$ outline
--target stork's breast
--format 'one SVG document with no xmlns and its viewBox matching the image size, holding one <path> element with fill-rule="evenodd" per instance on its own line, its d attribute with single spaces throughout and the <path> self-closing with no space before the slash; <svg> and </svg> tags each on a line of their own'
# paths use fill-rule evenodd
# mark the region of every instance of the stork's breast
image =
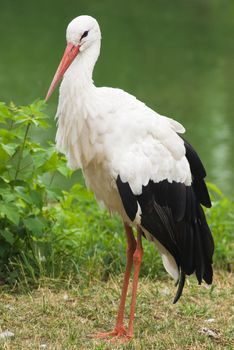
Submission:
<svg viewBox="0 0 234 350">
<path fill-rule="evenodd" d="M 87 167 L 83 168 L 83 172 L 86 184 L 89 189 L 94 192 L 96 198 L 100 205 L 105 207 L 109 212 L 114 213 L 118 213 L 125 221 L 129 221 L 129 218 L 127 217 L 124 209 L 122 203 L 116 184 L 116 180 L 112 177 L 110 172 L 107 167 L 103 164 L 98 164 L 94 161 L 89 163 Z"/>
</svg>

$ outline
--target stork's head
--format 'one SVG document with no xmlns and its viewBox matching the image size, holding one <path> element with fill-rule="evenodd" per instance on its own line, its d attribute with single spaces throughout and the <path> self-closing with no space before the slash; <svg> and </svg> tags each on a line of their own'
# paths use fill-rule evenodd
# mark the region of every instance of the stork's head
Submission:
<svg viewBox="0 0 234 350">
<path fill-rule="evenodd" d="M 101 34 L 99 26 L 97 22 L 93 17 L 84 15 L 74 18 L 69 24 L 66 32 L 67 46 L 65 50 L 64 54 L 58 67 L 49 89 L 46 98 L 46 102 L 53 92 L 67 70 L 76 57 L 80 54 L 81 55 L 88 51 L 98 43 L 99 45 L 101 37 Z"/>
<path fill-rule="evenodd" d="M 69 45 L 69 43 L 75 46 L 75 47 L 79 47 L 79 51 L 82 51 L 86 49 L 91 46 L 94 42 L 96 42 L 101 39 L 101 35 L 99 26 L 97 22 L 93 17 L 84 15 L 85 16 L 81 16 L 77 17 L 70 22 L 67 28 L 66 35 L 67 42 Z"/>
</svg>

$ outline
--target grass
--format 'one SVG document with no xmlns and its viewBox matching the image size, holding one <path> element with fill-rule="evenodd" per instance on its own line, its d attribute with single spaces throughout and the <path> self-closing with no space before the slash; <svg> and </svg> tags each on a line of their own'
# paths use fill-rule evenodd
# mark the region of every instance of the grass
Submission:
<svg viewBox="0 0 234 350">
<path fill-rule="evenodd" d="M 84 350 L 93 349 L 97 350 L 124 349 L 194 349 L 234 349 L 234 277 L 232 273 L 216 272 L 214 284 L 211 288 L 204 285 L 198 286 L 192 277 L 186 285 L 182 299 L 176 305 L 172 304 L 175 288 L 171 279 L 167 278 L 162 278 L 155 280 L 143 277 L 140 281 L 138 293 L 137 313 L 135 323 L 135 339 L 126 344 L 112 343 L 108 341 L 89 339 L 88 334 L 104 330 L 108 330 L 113 327 L 120 293 L 121 278 L 117 277 L 112 277 L 106 282 L 95 280 L 85 284 L 76 285 L 67 279 L 64 284 L 60 281 L 45 280 L 37 290 L 24 289 L 19 285 L 16 290 L 10 290 L 5 285 L 0 288 L 0 332 L 7 330 L 14 333 L 15 337 L 0 342 L 0 350 L 28 349 L 71 350 L 75 349 Z M 213 336 L 209 336 L 201 331 L 206 327 L 213 332 Z M 127 311 L 129 307 L 129 299 L 128 297 Z"/>
</svg>

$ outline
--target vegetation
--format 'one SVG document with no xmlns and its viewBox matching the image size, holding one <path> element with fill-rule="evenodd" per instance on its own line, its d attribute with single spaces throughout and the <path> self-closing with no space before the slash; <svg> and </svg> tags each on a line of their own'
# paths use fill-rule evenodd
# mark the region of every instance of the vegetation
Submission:
<svg viewBox="0 0 234 350">
<path fill-rule="evenodd" d="M 2 316 L 0 322 L 0 349 L 38 348 L 57 349 L 156 349 L 231 349 L 233 345 L 231 321 L 232 317 L 233 280 L 234 252 L 234 203 L 226 198 L 213 184 L 208 184 L 212 196 L 213 208 L 207 211 L 208 220 L 214 235 L 216 246 L 214 261 L 216 269 L 222 269 L 226 271 L 215 275 L 214 285 L 208 289 L 204 286 L 198 288 L 193 278 L 189 279 L 190 288 L 186 288 L 181 302 L 173 307 L 171 303 L 175 290 L 173 283 L 165 274 L 161 261 L 153 245 L 144 240 L 145 252 L 141 274 L 142 278 L 139 289 L 138 314 L 136 321 L 136 340 L 126 345 L 121 345 L 92 340 L 87 337 L 88 333 L 113 326 L 120 290 L 120 279 L 118 273 L 123 271 L 125 260 L 125 241 L 121 222 L 117 216 L 110 217 L 108 212 L 99 208 L 92 194 L 78 182 L 65 192 L 54 180 L 59 176 L 63 176 L 63 180 L 69 183 L 70 171 L 66 166 L 64 157 L 56 153 L 54 143 L 43 145 L 36 141 L 37 128 L 41 133 L 48 126 L 47 117 L 43 111 L 45 106 L 43 102 L 37 101 L 30 106 L 18 107 L 13 104 L 0 103 L 0 285 L 0 311 Z M 14 338 L 1 340 L 2 330 L 14 331 Z M 198 293 L 203 297 L 196 299 Z M 145 337 L 140 339 L 143 331 Z"/>
<path fill-rule="evenodd" d="M 31 105 L 23 107 L 17 107 L 13 104 L 7 107 L 4 103 L 0 103 L 0 155 L 1 159 L 0 172 L 0 276 L 5 282 L 14 283 L 19 280 L 24 280 L 28 286 L 37 285 L 42 282 L 44 278 L 66 278 L 70 276 L 80 281 L 86 281 L 90 276 L 99 278 L 103 280 L 107 279 L 110 273 L 117 273 L 122 271 L 125 261 L 125 240 L 120 220 L 116 217 L 111 217 L 106 211 L 99 208 L 91 193 L 86 190 L 81 184 L 76 184 L 68 192 L 54 186 L 54 178 L 58 172 L 67 178 L 72 174 L 66 166 L 64 157 L 56 153 L 54 144 L 50 143 L 43 146 L 35 140 L 35 129 L 38 128 L 41 132 L 48 127 L 47 117 L 43 111 L 45 104 L 41 101 L 37 101 Z M 214 261 L 217 267 L 232 271 L 234 259 L 234 203 L 227 199 L 222 194 L 213 184 L 209 184 L 213 202 L 213 208 L 207 211 L 207 216 L 215 238 L 216 246 Z M 145 247 L 144 263 L 141 274 L 152 277 L 164 275 L 161 262 L 153 246 L 144 241 Z"/>
<path fill-rule="evenodd" d="M 66 167 L 64 159 L 57 154 L 53 144 L 49 144 L 45 147 L 42 147 L 39 142 L 35 142 L 32 127 L 42 130 L 48 127 L 46 120 L 46 116 L 43 112 L 43 104 L 40 100 L 31 105 L 24 107 L 16 107 L 13 103 L 8 107 L 3 103 L 0 104 L 0 157 L 1 161 L 0 166 L 0 250 L 1 274 L 6 276 L 6 267 L 11 258 L 20 256 L 23 261 L 30 256 L 36 259 L 40 256 L 40 244 L 46 240 L 49 232 L 51 232 L 52 223 L 46 208 L 49 202 L 58 201 L 62 194 L 62 192 L 52 188 L 52 183 L 55 172 L 59 172 L 65 175 L 69 175 L 69 171 Z M 8 274 L 7 280 L 11 281 L 18 276 L 16 272 Z"/>
</svg>

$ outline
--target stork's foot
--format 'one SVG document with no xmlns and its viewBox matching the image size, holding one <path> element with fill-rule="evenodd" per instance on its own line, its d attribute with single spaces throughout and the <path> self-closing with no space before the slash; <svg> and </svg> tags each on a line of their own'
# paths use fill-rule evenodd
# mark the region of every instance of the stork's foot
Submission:
<svg viewBox="0 0 234 350">
<path fill-rule="evenodd" d="M 110 342 L 113 343 L 125 343 L 131 340 L 132 340 L 133 336 L 130 335 L 126 333 L 127 334 L 119 335 L 118 335 L 110 339 Z"/>
<path fill-rule="evenodd" d="M 121 338 L 127 336 L 127 332 L 124 326 L 118 326 L 120 327 L 115 327 L 114 330 L 107 332 L 101 332 L 99 333 L 93 334 L 89 337 L 96 339 L 102 339 L 112 337 L 118 338 L 121 337 Z"/>
</svg>

